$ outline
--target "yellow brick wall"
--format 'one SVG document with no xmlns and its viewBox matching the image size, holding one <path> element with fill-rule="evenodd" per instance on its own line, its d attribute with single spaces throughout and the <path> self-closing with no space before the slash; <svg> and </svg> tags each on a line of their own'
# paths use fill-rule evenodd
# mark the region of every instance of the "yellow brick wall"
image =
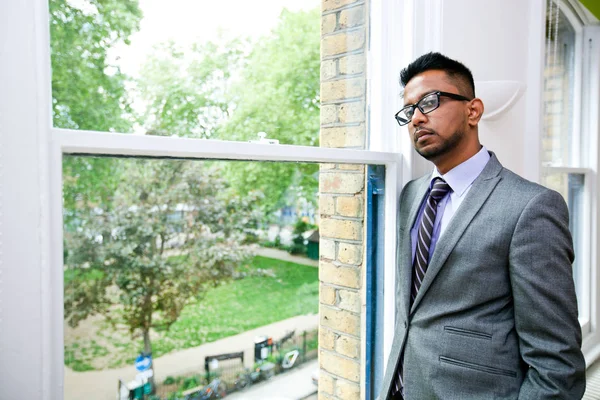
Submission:
<svg viewBox="0 0 600 400">
<path fill-rule="evenodd" d="M 361 398 L 362 379 L 361 344 L 363 327 L 362 322 L 362 298 L 364 269 L 364 206 L 365 166 L 321 164 L 319 181 L 320 245 L 320 315 L 319 338 L 319 399 L 352 400 Z M 322 0 L 321 49 L 321 121 L 320 142 L 322 147 L 345 148 L 364 148 L 366 133 L 366 76 L 367 6 L 364 0 Z"/>
</svg>

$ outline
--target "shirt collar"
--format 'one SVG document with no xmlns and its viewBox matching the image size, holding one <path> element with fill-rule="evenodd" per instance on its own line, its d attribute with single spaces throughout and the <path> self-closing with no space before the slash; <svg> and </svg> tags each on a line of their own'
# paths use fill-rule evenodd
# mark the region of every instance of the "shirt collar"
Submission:
<svg viewBox="0 0 600 400">
<path fill-rule="evenodd" d="M 452 169 L 442 176 L 436 167 L 433 171 L 431 181 L 437 177 L 443 178 L 450 187 L 454 193 L 461 197 L 467 189 L 480 174 L 482 172 L 490 158 L 490 156 L 486 148 L 483 145 L 479 152 L 467 160 Z"/>
</svg>

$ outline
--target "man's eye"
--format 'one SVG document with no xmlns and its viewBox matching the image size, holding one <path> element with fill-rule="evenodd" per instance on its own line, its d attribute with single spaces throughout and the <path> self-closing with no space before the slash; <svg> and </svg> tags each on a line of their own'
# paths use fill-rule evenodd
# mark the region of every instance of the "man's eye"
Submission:
<svg viewBox="0 0 600 400">
<path fill-rule="evenodd" d="M 433 106 L 436 104 L 436 100 L 435 96 L 431 97 L 427 97 L 423 99 L 420 103 L 420 106 L 424 108 L 428 108 Z"/>
</svg>

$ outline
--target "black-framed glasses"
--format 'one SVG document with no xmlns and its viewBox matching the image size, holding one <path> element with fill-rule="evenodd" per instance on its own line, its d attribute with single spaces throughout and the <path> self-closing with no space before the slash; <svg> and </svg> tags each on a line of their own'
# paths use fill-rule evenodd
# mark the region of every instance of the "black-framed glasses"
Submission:
<svg viewBox="0 0 600 400">
<path fill-rule="evenodd" d="M 440 96 L 442 96 L 461 101 L 471 101 L 471 99 L 457 94 L 439 91 L 435 91 L 426 95 L 415 104 L 406 105 L 399 111 L 395 114 L 395 118 L 399 125 L 402 126 L 408 124 L 412 119 L 415 109 L 418 108 L 423 114 L 427 114 L 438 108 L 440 104 Z"/>
</svg>

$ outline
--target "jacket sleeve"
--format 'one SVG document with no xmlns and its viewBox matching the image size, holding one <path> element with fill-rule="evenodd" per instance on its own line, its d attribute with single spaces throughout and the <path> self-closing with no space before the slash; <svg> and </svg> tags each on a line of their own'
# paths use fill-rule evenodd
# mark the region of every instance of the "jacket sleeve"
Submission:
<svg viewBox="0 0 600 400">
<path fill-rule="evenodd" d="M 509 267 L 514 303 L 515 325 L 519 340 L 521 357 L 528 367 L 518 399 L 581 399 L 585 390 L 585 361 L 581 351 L 581 330 L 578 318 L 577 302 L 572 271 L 574 256 L 572 241 L 568 223 L 569 217 L 567 207 L 561 195 L 551 190 L 544 190 L 529 201 L 518 220 L 510 246 Z"/>
</svg>

